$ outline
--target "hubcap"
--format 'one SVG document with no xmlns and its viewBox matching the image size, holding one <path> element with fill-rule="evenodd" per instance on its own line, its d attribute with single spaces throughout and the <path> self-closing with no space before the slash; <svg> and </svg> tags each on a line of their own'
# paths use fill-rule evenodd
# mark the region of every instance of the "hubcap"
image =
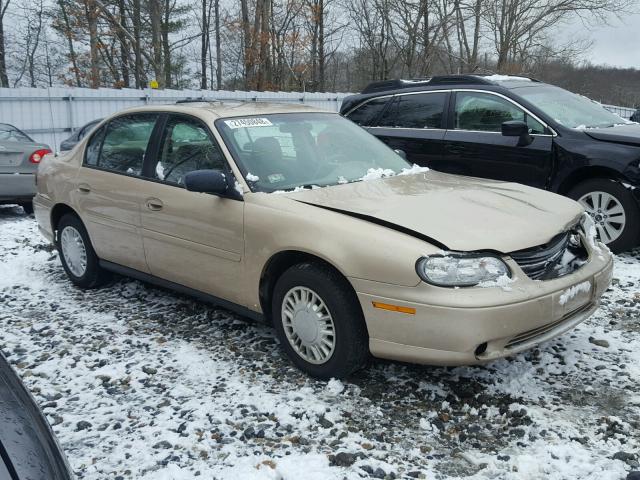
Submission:
<svg viewBox="0 0 640 480">
<path fill-rule="evenodd" d="M 619 238 L 625 228 L 626 220 L 626 216 L 624 208 L 618 199 L 607 192 L 597 191 L 585 194 L 578 200 L 592 218 L 595 224 L 600 240 L 606 243 L 610 243 Z"/>
<path fill-rule="evenodd" d="M 284 331 L 288 341 L 298 355 L 308 362 L 314 364 L 323 364 L 331 358 L 335 348 L 335 327 L 331 314 L 320 296 L 310 289 L 298 286 L 288 291 L 283 300 L 281 312 Z"/>
<path fill-rule="evenodd" d="M 78 230 L 71 226 L 66 226 L 62 231 L 60 235 L 60 240 L 63 256 L 68 268 L 75 277 L 82 277 L 86 271 L 87 263 L 87 259 L 86 250 L 83 239 Z"/>
</svg>

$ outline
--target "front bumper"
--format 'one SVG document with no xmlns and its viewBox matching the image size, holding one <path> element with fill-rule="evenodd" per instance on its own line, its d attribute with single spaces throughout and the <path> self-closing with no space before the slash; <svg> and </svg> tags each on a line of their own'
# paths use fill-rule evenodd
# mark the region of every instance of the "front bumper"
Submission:
<svg viewBox="0 0 640 480">
<path fill-rule="evenodd" d="M 364 313 L 370 338 L 369 345 L 371 353 L 377 357 L 409 362 L 439 365 L 459 365 L 480 363 L 518 353 L 557 336 L 572 328 L 587 318 L 598 308 L 601 296 L 610 284 L 613 267 L 612 255 L 604 253 L 591 256 L 587 264 L 572 274 L 549 281 L 534 281 L 525 276 L 514 262 L 508 261 L 514 272 L 519 272 L 508 292 L 499 287 L 453 289 L 436 287 L 422 283 L 413 288 L 401 287 L 358 279 L 351 279 Z M 415 315 L 374 308 L 373 301 L 415 308 Z M 567 295 L 567 289 L 585 282 L 590 282 L 590 289 L 579 289 L 575 295 Z"/>
<path fill-rule="evenodd" d="M 0 203 L 19 203 L 31 201 L 36 192 L 35 174 L 22 173 L 20 174 L 0 174 Z"/>
</svg>

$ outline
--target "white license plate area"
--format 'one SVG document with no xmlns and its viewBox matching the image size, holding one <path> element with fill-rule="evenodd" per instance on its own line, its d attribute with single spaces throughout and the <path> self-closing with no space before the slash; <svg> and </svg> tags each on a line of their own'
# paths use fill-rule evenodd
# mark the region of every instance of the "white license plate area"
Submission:
<svg viewBox="0 0 640 480">
<path fill-rule="evenodd" d="M 21 164 L 22 160 L 22 153 L 16 153 L 10 152 L 12 153 L 6 152 L 7 153 L 0 152 L 0 166 L 17 166 Z"/>
</svg>

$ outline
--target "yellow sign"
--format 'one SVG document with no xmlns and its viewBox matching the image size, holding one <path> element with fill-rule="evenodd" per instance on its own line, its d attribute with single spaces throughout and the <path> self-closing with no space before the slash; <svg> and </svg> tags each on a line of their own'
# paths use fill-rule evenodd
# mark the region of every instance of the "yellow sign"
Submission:
<svg viewBox="0 0 640 480">
<path fill-rule="evenodd" d="M 153 89 L 158 89 L 159 85 L 157 81 L 154 79 L 149 81 L 149 87 Z"/>
</svg>

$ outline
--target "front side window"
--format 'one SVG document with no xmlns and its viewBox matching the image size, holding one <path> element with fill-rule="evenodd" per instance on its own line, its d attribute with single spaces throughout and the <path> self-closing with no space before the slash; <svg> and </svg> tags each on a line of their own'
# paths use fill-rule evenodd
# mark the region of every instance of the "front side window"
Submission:
<svg viewBox="0 0 640 480">
<path fill-rule="evenodd" d="M 362 180 L 365 176 L 394 175 L 411 166 L 396 153 L 367 131 L 338 115 L 321 113 L 291 113 L 216 120 L 216 126 L 222 135 L 238 166 L 254 191 L 270 192 L 300 188 L 314 188 Z"/>
<path fill-rule="evenodd" d="M 456 96 L 455 109 L 455 129 L 475 131 L 501 132 L 502 123 L 509 121 L 523 121 L 529 126 L 530 133 L 539 134 L 545 133 L 544 126 L 521 109 L 509 101 L 501 97 L 487 93 L 475 92 L 458 92 Z"/>
<path fill-rule="evenodd" d="M 150 114 L 136 114 L 118 117 L 110 121 L 105 128 L 96 132 L 88 143 L 85 162 L 103 169 L 131 175 L 140 175 L 145 155 L 158 114 L 152 113 Z"/>
<path fill-rule="evenodd" d="M 222 170 L 225 166 L 224 156 L 204 125 L 199 120 L 178 116 L 171 116 L 167 123 L 162 138 L 160 154 L 153 174 L 156 179 L 175 184 L 183 185 L 185 175 L 192 171 L 206 169 L 215 169 Z"/>
<path fill-rule="evenodd" d="M 396 98 L 378 122 L 378 126 L 421 129 L 428 128 L 442 128 L 442 121 L 447 93 L 443 92 L 435 92 L 433 93 L 427 93 L 403 95 Z"/>
<path fill-rule="evenodd" d="M 347 116 L 348 119 L 357 124 L 363 126 L 373 126 L 378 117 L 384 108 L 389 99 L 387 96 L 382 98 L 377 98 L 369 101 L 358 107 Z"/>
</svg>

